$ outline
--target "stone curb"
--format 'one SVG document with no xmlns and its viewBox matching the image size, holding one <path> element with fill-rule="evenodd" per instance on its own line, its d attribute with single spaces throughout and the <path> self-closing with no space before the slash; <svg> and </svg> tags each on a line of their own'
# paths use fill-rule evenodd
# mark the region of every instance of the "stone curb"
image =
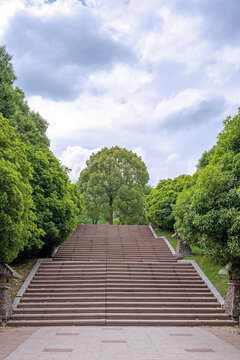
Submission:
<svg viewBox="0 0 240 360">
<path fill-rule="evenodd" d="M 165 242 L 169 248 L 172 254 L 175 255 L 176 253 L 174 249 L 168 240 L 165 236 L 161 236 L 160 238 L 163 238 Z M 149 227 L 155 238 L 159 238 L 155 232 L 151 225 L 149 225 Z"/>
<path fill-rule="evenodd" d="M 210 290 L 216 298 L 221 305 L 223 306 L 224 302 L 225 302 L 223 298 L 218 291 L 204 273 L 201 269 L 196 262 L 197 261 L 192 260 L 188 259 L 190 260 L 178 260 L 179 263 L 191 263 Z M 163 239 L 169 248 L 172 254 L 175 255 L 176 253 L 172 246 L 168 240 L 165 236 L 162 236 Z M 149 227 L 153 234 L 155 238 L 159 238 L 158 237 L 155 232 L 151 225 L 149 225 Z"/>
<path fill-rule="evenodd" d="M 152 233 L 155 238 L 159 238 L 158 237 L 151 225 L 149 223 L 149 227 Z"/>
<path fill-rule="evenodd" d="M 37 260 L 28 276 L 21 287 L 16 296 L 12 304 L 12 308 L 13 310 L 16 309 L 22 298 L 28 286 L 33 278 L 39 267 L 42 262 L 47 261 L 52 261 L 52 259 L 50 258 L 41 258 Z"/>
<path fill-rule="evenodd" d="M 160 237 L 163 238 L 165 242 L 169 248 L 171 252 L 174 256 L 176 256 L 176 252 L 168 240 L 165 236 Z"/>
</svg>

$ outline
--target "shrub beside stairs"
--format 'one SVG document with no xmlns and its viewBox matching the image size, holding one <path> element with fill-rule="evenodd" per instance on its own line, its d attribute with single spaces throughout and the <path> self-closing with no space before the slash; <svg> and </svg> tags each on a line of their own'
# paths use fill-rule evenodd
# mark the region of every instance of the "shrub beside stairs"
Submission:
<svg viewBox="0 0 240 360">
<path fill-rule="evenodd" d="M 96 225 L 79 225 L 73 234 L 58 250 L 53 261 L 43 262 L 40 266 L 8 324 L 10 326 L 36 326 L 91 325 L 112 326 L 141 325 L 156 326 L 237 325 L 224 311 L 214 296 L 191 264 L 178 263 L 170 251 L 163 239 L 155 239 L 148 226 L 118 226 Z"/>
</svg>

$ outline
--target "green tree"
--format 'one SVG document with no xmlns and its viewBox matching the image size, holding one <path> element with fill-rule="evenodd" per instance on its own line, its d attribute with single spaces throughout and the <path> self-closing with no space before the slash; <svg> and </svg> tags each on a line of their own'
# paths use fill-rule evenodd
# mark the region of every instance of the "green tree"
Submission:
<svg viewBox="0 0 240 360">
<path fill-rule="evenodd" d="M 13 84 L 16 79 L 16 77 L 14 73 L 13 66 L 11 62 L 12 58 L 7 52 L 5 46 L 0 46 L 0 113 L 2 113 L 4 117 L 9 118 L 12 113 L 12 109 L 14 105 L 14 93 Z"/>
<path fill-rule="evenodd" d="M 219 134 L 215 152 L 208 165 L 203 168 L 198 174 L 195 184 L 190 188 L 183 191 L 176 204 L 175 213 L 177 220 L 176 227 L 185 241 L 191 242 L 196 240 L 204 250 L 205 254 L 212 260 L 222 265 L 231 264 L 230 270 L 233 274 L 240 275 L 240 187 L 240 111 L 238 114 L 232 118 L 228 117 L 224 122 L 224 130 Z"/>
<path fill-rule="evenodd" d="M 27 159 L 32 165 L 32 176 L 30 182 L 34 204 L 33 210 L 37 218 L 37 223 L 41 231 L 41 245 L 44 245 L 44 251 L 47 255 L 56 246 L 60 244 L 75 228 L 77 220 L 77 216 L 81 207 L 81 200 L 76 185 L 70 184 L 67 173 L 67 170 L 59 164 L 59 162 L 49 149 L 49 140 L 46 135 L 47 123 L 38 113 L 31 111 L 26 101 L 23 91 L 13 85 L 16 78 L 11 61 L 12 57 L 7 53 L 6 49 L 3 45 L 0 49 L 0 111 L 8 119 L 10 123 L 15 129 L 19 139 L 25 144 L 24 148 Z M 32 231 L 24 247 L 23 253 L 19 255 L 30 255 L 40 248 L 32 246 L 37 242 L 38 234 Z"/>
<path fill-rule="evenodd" d="M 35 148 L 39 148 L 43 146 L 49 147 L 50 143 L 46 135 L 46 131 L 48 126 L 47 122 L 40 115 L 40 114 L 30 110 L 25 98 L 24 92 L 17 87 L 14 90 L 14 102 L 12 108 L 12 113 L 9 117 L 10 124 L 15 127 L 20 138 L 23 142 Z"/>
<path fill-rule="evenodd" d="M 32 190 L 29 183 L 32 177 L 32 170 L 31 165 L 27 159 L 26 151 L 26 147 L 17 137 L 15 129 L 9 125 L 9 121 L 0 114 L 0 263 L 10 262 L 15 259 L 20 251 L 27 246 L 32 249 L 39 249 L 42 245 L 40 239 L 40 235 L 44 233 L 38 229 L 36 223 L 37 219 L 34 213 L 34 204 L 32 200 Z M 32 234 L 34 234 L 34 240 L 31 241 Z"/>
<path fill-rule="evenodd" d="M 30 155 L 33 168 L 33 177 L 30 182 L 33 190 L 32 196 L 34 201 L 38 227 L 43 230 L 45 235 L 40 238 L 44 244 L 42 251 L 44 255 L 50 255 L 52 251 L 68 237 L 76 226 L 77 224 L 77 218 L 79 211 L 76 198 L 76 191 L 71 185 L 66 171 L 62 167 L 56 157 L 47 148 L 43 148 L 34 152 Z"/>
<path fill-rule="evenodd" d="M 179 194 L 182 190 L 186 182 L 189 181 L 190 176 L 182 175 L 172 180 L 171 179 L 165 180 L 160 180 L 156 188 L 152 190 L 145 200 L 146 218 L 151 222 L 157 225 L 162 228 L 167 229 L 173 229 L 174 223 L 175 221 L 173 211 L 173 207 Z"/>
<path fill-rule="evenodd" d="M 201 170 L 208 165 L 215 152 L 216 146 L 215 144 L 209 151 L 205 151 L 202 155 L 196 167 L 197 169 L 197 171 L 199 171 Z"/>
<path fill-rule="evenodd" d="M 70 195 L 72 200 L 76 206 L 78 215 L 80 215 L 81 212 L 82 214 L 83 207 L 83 203 L 82 205 L 83 199 L 82 201 L 82 196 L 78 188 L 77 184 L 69 183 L 69 189 Z"/>
<path fill-rule="evenodd" d="M 129 224 L 135 223 L 140 220 L 143 213 L 144 188 L 149 179 L 149 177 L 146 166 L 140 157 L 130 151 L 116 146 L 109 149 L 105 148 L 95 154 L 93 154 L 87 162 L 87 167 L 80 174 L 78 184 L 80 191 L 83 195 L 84 208 L 88 216 L 96 223 L 101 216 L 110 222 L 108 223 L 113 225 L 113 215 L 115 215 L 120 223 Z"/>
<path fill-rule="evenodd" d="M 25 96 L 23 91 L 17 87 L 14 87 L 14 82 L 16 78 L 11 60 L 13 59 L 7 52 L 5 46 L 0 46 L 0 113 L 2 113 L 4 117 L 8 119 L 11 125 L 16 128 L 16 130 L 21 140 L 25 143 L 38 147 L 43 145 L 49 147 L 49 140 L 46 135 L 46 132 L 48 124 L 38 113 L 31 111 L 26 101 Z"/>
</svg>

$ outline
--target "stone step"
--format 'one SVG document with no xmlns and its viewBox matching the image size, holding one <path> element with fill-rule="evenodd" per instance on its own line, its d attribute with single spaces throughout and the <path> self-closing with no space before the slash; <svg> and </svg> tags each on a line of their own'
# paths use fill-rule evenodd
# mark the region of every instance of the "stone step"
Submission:
<svg viewBox="0 0 240 360">
<path fill-rule="evenodd" d="M 111 286 L 127 286 L 133 284 L 137 286 L 153 286 L 164 285 L 166 284 L 170 286 L 182 286 L 182 284 L 189 285 L 197 286 L 202 285 L 207 286 L 203 280 L 199 279 L 194 280 L 184 279 L 181 280 L 177 279 L 166 280 L 164 279 L 159 280 L 151 279 L 151 281 L 147 280 L 137 280 L 131 281 L 130 279 L 126 279 L 120 280 L 122 279 L 110 280 L 106 279 L 90 280 L 85 279 L 81 281 L 77 280 L 56 280 L 50 279 L 52 280 L 32 280 L 32 281 L 29 287 L 40 287 L 44 284 L 47 286 L 63 286 L 61 285 L 68 286 L 76 285 L 93 286 L 99 286 L 107 284 Z"/>
<path fill-rule="evenodd" d="M 126 249 L 124 252 L 121 248 L 112 250 L 106 247 L 105 249 L 93 249 L 95 250 L 89 249 L 84 249 L 86 250 L 81 249 L 77 250 L 78 249 L 72 249 L 66 250 L 66 249 L 59 251 L 57 255 L 54 257 L 59 257 L 68 256 L 73 254 L 77 256 L 80 256 L 92 254 L 107 257 L 105 258 L 110 258 L 116 256 L 120 257 L 123 255 L 125 255 L 129 257 L 136 257 L 136 259 L 139 255 L 143 255 L 147 257 L 158 256 L 156 257 L 161 257 L 165 260 L 165 256 L 170 259 L 173 258 L 171 254 L 170 255 L 168 251 L 163 251 L 162 249 L 152 250 L 150 251 L 146 249 L 142 251 L 136 251 L 136 249 Z M 110 255 L 106 253 L 107 250 L 111 251 Z"/>
<path fill-rule="evenodd" d="M 166 296 L 168 295 L 160 296 L 151 296 L 147 297 L 138 295 L 134 296 L 124 296 L 108 295 L 107 297 L 108 301 L 113 302 L 120 302 L 118 301 L 127 302 L 166 302 L 164 303 L 173 302 L 212 302 L 218 304 L 217 300 L 213 297 L 200 296 L 198 297 L 189 297 L 189 295 L 183 296 Z M 92 295 L 88 297 L 84 296 L 77 296 L 73 297 L 65 296 L 56 296 L 31 297 L 23 297 L 22 300 L 23 303 L 32 302 L 49 302 L 51 299 L 51 302 L 64 302 L 64 301 L 68 303 L 73 302 L 79 302 L 86 301 L 92 302 L 105 301 L 106 297 L 104 293 L 104 297 L 99 295 L 95 296 Z"/>
<path fill-rule="evenodd" d="M 117 261 L 111 262 L 91 261 L 93 262 L 85 261 L 81 261 L 75 260 L 77 261 L 54 261 L 47 263 L 45 262 L 40 265 L 40 268 L 65 268 L 69 267 L 84 268 L 105 268 L 112 269 L 116 268 L 129 269 L 127 268 L 136 269 L 156 269 L 168 266 L 173 267 L 189 268 L 193 268 L 192 263 L 178 263 L 176 260 L 173 264 L 172 261 L 166 260 L 159 262 L 153 262 L 155 263 L 149 262 L 121 262 Z"/>
<path fill-rule="evenodd" d="M 191 309 L 192 308 L 207 309 L 209 308 L 214 310 L 217 309 L 221 309 L 219 304 L 215 301 L 216 302 L 196 302 L 184 301 L 180 302 L 174 301 L 166 303 L 167 302 L 160 302 L 154 301 L 156 302 L 143 301 L 145 300 L 134 302 L 135 301 L 129 302 L 125 301 L 125 302 L 110 301 L 104 298 L 102 301 L 98 301 L 92 302 L 89 301 L 85 302 L 84 301 L 78 302 L 62 302 L 51 302 L 47 301 L 41 302 L 38 300 L 34 299 L 34 301 L 25 303 L 21 302 L 16 310 L 20 309 L 26 309 L 26 305 L 28 309 L 39 307 L 47 309 L 48 308 L 59 308 L 63 309 L 68 308 L 71 304 L 71 308 L 80 308 L 85 307 L 83 308 L 96 307 L 106 307 L 112 309 L 116 307 L 122 307 L 120 308 L 126 307 L 138 309 L 140 307 L 144 307 L 145 309 L 154 307 L 166 309 L 164 308 L 179 308 L 183 309 L 187 308 Z"/>
<path fill-rule="evenodd" d="M 130 313 L 121 313 L 97 312 L 93 312 L 92 313 L 90 309 L 87 313 L 74 313 L 76 312 L 69 313 L 49 314 L 45 313 L 39 314 L 13 314 L 12 320 L 60 320 L 68 319 L 66 320 L 96 319 L 101 319 L 105 317 L 107 319 L 118 320 L 129 320 L 133 319 L 148 320 L 195 320 L 217 320 L 215 321 L 224 320 L 228 320 L 228 315 L 219 313 L 215 314 L 207 313 L 209 314 L 195 313 L 176 313 L 167 313 L 163 314 L 157 313 L 136 313 L 138 312 Z"/>
<path fill-rule="evenodd" d="M 36 297 L 40 299 L 47 297 L 51 298 L 58 297 L 62 297 L 66 296 L 79 298 L 86 297 L 106 295 L 110 297 L 112 296 L 119 297 L 125 297 L 127 296 L 148 298 L 149 297 L 155 297 L 160 298 L 168 296 L 183 297 L 203 297 L 205 298 L 214 296 L 210 292 L 206 292 L 200 291 L 202 292 L 181 291 L 177 292 L 173 291 L 167 291 L 163 292 L 157 291 L 146 292 L 138 291 L 126 291 L 128 292 L 120 291 L 107 291 L 105 289 L 97 291 L 88 291 L 70 292 L 72 293 L 66 292 L 49 292 L 45 291 L 36 293 L 28 291 L 25 292 L 23 300 L 27 298 L 32 297 L 32 298 Z"/>
<path fill-rule="evenodd" d="M 72 283 L 74 282 L 68 283 L 55 283 L 42 282 L 37 284 L 35 283 L 31 283 L 28 288 L 29 290 L 33 291 L 44 289 L 49 289 L 47 290 L 56 289 L 65 289 L 71 291 L 71 289 L 76 289 L 78 288 L 83 289 L 88 289 L 93 288 L 93 289 L 105 287 L 109 289 L 115 288 L 128 289 L 136 288 L 147 289 L 162 289 L 166 288 L 171 289 L 187 288 L 198 289 L 208 289 L 206 284 L 200 282 L 196 284 L 192 283 L 166 283 L 168 282 L 162 283 L 138 283 L 132 282 L 122 283 L 116 282 L 118 283 L 107 282 L 109 281 L 104 281 L 100 283 L 86 283 L 78 282 Z"/>
<path fill-rule="evenodd" d="M 112 288 L 108 287 L 94 288 L 89 288 L 80 287 L 76 288 L 63 288 L 57 289 L 59 288 L 50 289 L 52 288 L 30 289 L 25 292 L 25 296 L 36 296 L 40 295 L 40 296 L 49 294 L 54 295 L 52 294 L 57 294 L 57 296 L 61 294 L 67 294 L 75 296 L 85 294 L 85 293 L 94 295 L 95 294 L 102 293 L 106 292 L 112 294 L 126 294 L 130 293 L 145 294 L 145 296 L 153 295 L 158 294 L 175 294 L 177 295 L 181 293 L 193 294 L 197 293 L 206 296 L 212 294 L 208 288 L 186 288 L 181 287 L 177 289 L 173 288 L 137 288 L 133 287 L 125 288 Z"/>
<path fill-rule="evenodd" d="M 160 255 L 165 254 L 168 256 L 170 256 L 169 252 L 167 248 L 163 248 L 160 246 L 156 248 L 151 247 L 142 249 L 143 250 L 136 249 L 136 247 L 131 248 L 125 247 L 126 248 L 118 247 L 110 247 L 112 246 L 108 244 L 104 244 L 97 248 L 94 246 L 90 247 L 92 246 L 81 247 L 83 246 L 75 247 L 68 247 L 62 248 L 58 251 L 57 255 L 62 254 L 70 254 L 74 252 L 76 254 L 82 254 L 92 252 L 98 254 L 103 254 L 107 256 L 110 256 L 114 254 L 128 254 L 132 255 L 141 254 L 145 253 L 147 255 Z M 107 250 L 110 252 L 106 253 L 106 251 Z M 159 252 L 156 254 L 156 250 Z"/>
<path fill-rule="evenodd" d="M 69 275 L 74 276 L 74 275 L 85 276 L 87 275 L 92 276 L 96 275 L 107 276 L 151 276 L 161 276 L 159 275 L 166 276 L 176 275 L 178 276 L 183 275 L 187 276 L 188 275 L 197 276 L 196 272 L 195 271 L 191 269 L 187 270 L 177 269 L 168 269 L 170 270 L 165 269 L 154 271 L 136 271 L 132 270 L 120 271 L 110 271 L 91 271 L 83 270 L 81 271 L 77 269 L 76 270 L 72 269 L 72 270 L 47 271 L 43 271 L 39 270 L 37 274 L 37 276 L 58 276 L 64 274 L 65 276 Z"/>
<path fill-rule="evenodd" d="M 230 320 L 169 320 L 138 320 L 134 319 L 130 320 L 107 320 L 103 319 L 97 319 L 75 320 L 41 320 L 41 322 L 38 320 L 10 320 L 7 325 L 13 327 L 18 326 L 66 326 L 235 326 L 237 322 Z"/>
<path fill-rule="evenodd" d="M 90 262 L 86 261 L 59 261 L 49 262 L 43 261 L 40 265 L 40 267 L 64 267 L 71 266 L 84 267 L 86 266 L 90 268 L 93 267 L 102 267 L 113 268 L 117 267 L 126 268 L 151 268 L 149 269 L 161 267 L 161 263 L 155 263 L 149 262 L 151 263 L 144 262 L 146 263 L 138 262 L 127 262 L 129 263 L 118 262 L 110 263 L 95 261 Z M 193 266 L 189 263 L 177 263 L 177 264 L 182 266 L 183 267 L 191 267 Z"/>
<path fill-rule="evenodd" d="M 116 276 L 107 276 L 109 277 L 97 276 L 84 277 L 78 276 L 74 277 L 58 276 L 55 281 L 60 280 L 75 280 L 79 281 L 79 284 L 86 282 L 91 282 L 93 283 L 98 282 L 104 280 L 109 283 L 113 281 L 128 281 L 132 283 L 138 283 L 135 281 L 143 281 L 148 284 L 155 281 L 157 283 L 162 280 L 178 280 L 177 276 L 175 276 L 168 278 L 160 276 L 144 277 L 146 276 L 124 276 L 120 277 Z M 51 277 L 43 278 L 35 277 L 36 280 L 42 280 L 40 281 L 49 280 L 53 280 L 54 278 L 55 277 Z M 186 279 L 192 280 L 196 279 L 197 280 L 201 279 L 199 277 L 195 278 L 191 277 L 186 277 Z M 179 280 L 183 280 L 185 279 L 181 277 Z"/>
<path fill-rule="evenodd" d="M 19 313 L 22 314 L 61 314 L 64 309 L 64 314 L 81 313 L 85 313 L 92 312 L 90 313 L 100 312 L 100 309 L 104 308 L 104 311 L 108 313 L 151 313 L 166 314 L 170 313 L 177 314 L 181 313 L 188 314 L 224 314 L 224 310 L 221 308 L 210 308 L 198 307 L 200 308 L 194 307 L 186 308 L 178 307 L 180 308 L 172 307 L 167 308 L 165 307 L 159 307 L 153 306 L 148 308 L 140 306 L 130 307 L 117 307 L 109 306 L 105 307 L 106 303 L 102 303 L 101 306 L 97 306 L 97 308 L 95 303 L 93 307 L 65 307 L 67 308 L 59 307 L 52 308 L 50 307 L 44 307 L 30 308 L 28 305 L 28 308 L 21 308 L 15 309 L 14 313 L 15 315 Z"/>
<path fill-rule="evenodd" d="M 67 265 L 63 267 L 58 266 L 54 267 L 55 266 L 41 267 L 40 266 L 39 271 L 44 272 L 55 272 L 64 270 L 65 271 L 85 271 L 87 270 L 92 271 L 111 272 L 117 272 L 115 271 L 124 272 L 133 271 L 137 272 L 139 271 L 141 272 L 145 270 L 150 272 L 153 271 L 162 271 L 166 270 L 171 271 L 177 270 L 186 271 L 195 271 L 195 269 L 191 266 L 182 266 L 182 264 L 178 264 L 177 262 L 164 263 L 163 261 L 160 266 L 156 266 L 151 268 L 147 266 L 138 266 L 140 267 L 132 266 L 125 267 L 123 266 L 108 267 L 94 266 L 87 266 L 87 264 L 83 265 L 75 266 L 73 261 L 71 265 Z"/>
<path fill-rule="evenodd" d="M 105 270 L 106 268 L 109 270 L 141 270 L 141 271 L 145 270 L 149 270 L 154 271 L 152 270 L 171 269 L 179 268 L 184 269 L 194 269 L 192 265 L 188 264 L 173 262 L 166 261 L 166 262 L 162 261 L 161 263 L 151 263 L 152 267 L 148 262 L 144 263 L 140 263 L 139 261 L 138 266 L 137 266 L 136 262 L 132 263 L 128 262 L 122 263 L 122 265 L 116 262 L 114 267 L 114 261 L 110 266 L 106 264 L 103 265 L 105 266 L 97 265 L 89 265 L 92 263 L 90 262 L 83 263 L 79 264 L 76 260 L 76 266 L 74 261 L 70 261 L 66 265 L 64 261 L 62 266 L 61 266 L 58 261 L 58 266 L 54 266 L 55 262 L 52 262 L 50 266 L 42 266 L 39 268 L 44 270 L 44 269 L 48 270 L 56 268 L 57 269 L 62 269 L 64 268 L 65 270 L 70 269 L 96 269 Z"/>
</svg>

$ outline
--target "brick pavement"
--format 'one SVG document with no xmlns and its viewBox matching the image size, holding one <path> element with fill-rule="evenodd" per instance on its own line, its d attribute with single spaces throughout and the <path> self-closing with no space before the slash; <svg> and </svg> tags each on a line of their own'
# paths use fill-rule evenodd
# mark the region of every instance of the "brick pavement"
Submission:
<svg viewBox="0 0 240 360">
<path fill-rule="evenodd" d="M 3 360 L 16 349 L 38 329 L 37 327 L 19 328 L 6 328 L 2 327 L 1 329 L 0 327 L 0 360 Z"/>
<path fill-rule="evenodd" d="M 240 360 L 240 350 L 211 333 L 214 329 L 190 327 L 96 327 L 63 326 L 65 327 L 42 327 L 34 331 L 29 328 L 17 328 L 7 329 L 4 336 L 0 335 L 0 345 L 2 349 L 6 340 L 15 337 L 15 344 L 20 337 L 22 344 L 7 357 L 1 357 L 1 360 L 66 360 L 146 360 L 225 360 Z M 228 334 L 230 330 L 222 328 L 221 331 Z M 233 331 L 237 337 L 237 331 Z M 219 329 L 214 330 L 219 333 Z"/>
<path fill-rule="evenodd" d="M 240 350 L 240 327 L 208 327 L 210 328 L 206 328 L 209 332 L 213 334 L 219 338 L 225 341 L 234 346 L 239 350 Z"/>
</svg>

